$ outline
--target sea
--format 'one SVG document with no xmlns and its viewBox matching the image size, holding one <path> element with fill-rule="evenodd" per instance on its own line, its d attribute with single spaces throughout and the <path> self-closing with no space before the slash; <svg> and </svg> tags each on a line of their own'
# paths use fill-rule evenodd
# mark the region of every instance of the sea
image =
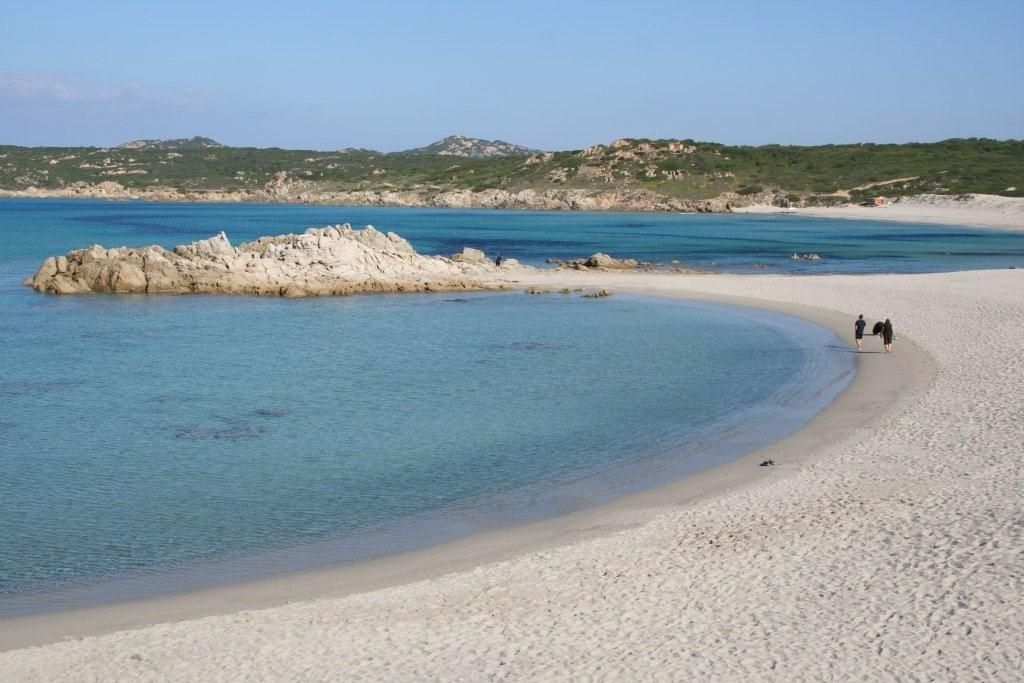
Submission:
<svg viewBox="0 0 1024 683">
<path fill-rule="evenodd" d="M 921 272 L 1024 266 L 1024 235 L 964 228 L 764 216 L 512 212 L 276 205 L 170 204 L 81 200 L 0 200 L 0 617 L 72 608 L 251 579 L 376 557 L 591 507 L 725 462 L 797 430 L 846 387 L 855 372 L 854 353 L 830 331 L 797 318 L 729 305 L 620 295 L 596 301 L 575 295 L 528 296 L 520 292 L 380 295 L 290 300 L 223 296 L 48 296 L 21 286 L 45 258 L 92 244 L 172 246 L 225 231 L 233 243 L 327 224 L 371 225 L 403 235 L 422 253 L 449 254 L 470 246 L 542 267 L 551 259 L 577 258 L 599 251 L 623 258 L 730 272 L 825 273 Z M 792 260 L 792 253 L 818 253 L 820 261 Z"/>
</svg>

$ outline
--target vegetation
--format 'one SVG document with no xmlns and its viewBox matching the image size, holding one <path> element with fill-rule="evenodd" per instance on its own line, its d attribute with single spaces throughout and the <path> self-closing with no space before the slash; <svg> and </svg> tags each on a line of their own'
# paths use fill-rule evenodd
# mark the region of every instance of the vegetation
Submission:
<svg viewBox="0 0 1024 683">
<path fill-rule="evenodd" d="M 752 195 L 763 191 L 782 192 L 793 202 L 825 203 L 867 200 L 878 195 L 893 196 L 929 192 L 951 194 L 974 192 L 1024 197 L 1024 141 L 1002 141 L 972 138 L 930 143 L 803 146 L 730 146 L 686 140 L 629 139 L 583 150 L 483 158 L 468 158 L 417 151 L 384 154 L 370 150 L 321 151 L 222 147 L 204 139 L 198 144 L 168 145 L 153 140 L 142 146 L 111 148 L 31 148 L 0 145 L 0 189 L 20 190 L 32 187 L 51 190 L 112 180 L 131 190 L 164 189 L 184 191 L 259 190 L 285 175 L 289 181 L 308 181 L 313 190 L 412 190 L 431 192 L 459 189 L 546 189 L 616 190 L 645 189 L 671 197 L 705 199 L 729 191 Z"/>
</svg>

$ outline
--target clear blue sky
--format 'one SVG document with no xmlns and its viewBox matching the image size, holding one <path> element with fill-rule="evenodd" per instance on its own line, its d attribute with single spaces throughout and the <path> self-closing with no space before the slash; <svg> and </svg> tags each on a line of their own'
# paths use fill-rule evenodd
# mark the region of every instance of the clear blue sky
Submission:
<svg viewBox="0 0 1024 683">
<path fill-rule="evenodd" d="M 354 2 L 190 2 L 61 2 L 0 0 L 0 144 L 109 145 L 133 138 L 207 135 L 227 144 L 322 149 L 352 146 L 391 150 L 419 146 L 454 132 L 549 149 L 572 149 L 625 136 L 691 138 L 739 144 L 933 140 L 956 137 L 1024 138 L 1024 0 L 837 2 L 713 2 L 492 1 Z"/>
</svg>

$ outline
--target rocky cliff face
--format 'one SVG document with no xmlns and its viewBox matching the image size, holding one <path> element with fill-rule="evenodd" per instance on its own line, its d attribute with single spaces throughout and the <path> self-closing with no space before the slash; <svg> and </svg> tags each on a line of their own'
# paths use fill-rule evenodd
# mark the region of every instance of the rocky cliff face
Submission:
<svg viewBox="0 0 1024 683">
<path fill-rule="evenodd" d="M 406 240 L 393 233 L 382 234 L 371 226 L 355 231 L 348 224 L 320 229 L 312 228 L 303 233 L 266 237 L 233 248 L 223 232 L 211 238 L 176 247 L 171 252 L 159 246 L 105 249 L 97 245 L 46 259 L 34 276 L 23 282 L 37 291 L 55 294 L 78 294 L 94 292 L 164 294 L 208 293 L 283 296 L 345 295 L 366 292 L 405 292 L 495 289 L 504 286 L 494 275 L 513 274 L 524 267 L 511 262 L 498 267 L 486 261 L 468 262 L 418 254 Z"/>
</svg>

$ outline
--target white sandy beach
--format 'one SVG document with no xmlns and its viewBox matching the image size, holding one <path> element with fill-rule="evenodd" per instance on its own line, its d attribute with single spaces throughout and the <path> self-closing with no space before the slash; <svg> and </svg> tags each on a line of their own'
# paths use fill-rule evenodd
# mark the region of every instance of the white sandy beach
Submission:
<svg viewBox="0 0 1024 683">
<path fill-rule="evenodd" d="M 428 579 L 342 597 L 325 597 L 75 639 L 0 653 L 0 678 L 13 681 L 297 679 L 301 680 L 664 679 L 771 680 L 834 679 L 1018 680 L 1024 665 L 1024 517 L 1019 501 L 1024 482 L 1024 353 L 1024 270 L 942 274 L 808 277 L 767 276 L 538 273 L 530 282 L 553 286 L 582 280 L 623 290 L 793 303 L 844 314 L 893 319 L 900 339 L 895 354 L 915 354 L 932 369 L 867 425 L 820 434 L 818 441 L 787 440 L 775 457 L 779 464 L 755 481 L 682 504 L 638 509 L 630 526 Z M 864 354 L 860 363 L 878 375 L 880 364 L 901 362 L 896 355 Z"/>
<path fill-rule="evenodd" d="M 939 195 L 921 195 L 903 198 L 883 206 L 867 207 L 854 205 L 828 208 L 799 208 L 785 209 L 762 205 L 733 208 L 734 213 L 759 214 L 784 214 L 834 218 L 892 221 L 914 223 L 926 223 L 946 225 L 961 225 L 1020 231 L 1024 229 L 1024 198 L 977 194 L 959 196 Z"/>
</svg>

